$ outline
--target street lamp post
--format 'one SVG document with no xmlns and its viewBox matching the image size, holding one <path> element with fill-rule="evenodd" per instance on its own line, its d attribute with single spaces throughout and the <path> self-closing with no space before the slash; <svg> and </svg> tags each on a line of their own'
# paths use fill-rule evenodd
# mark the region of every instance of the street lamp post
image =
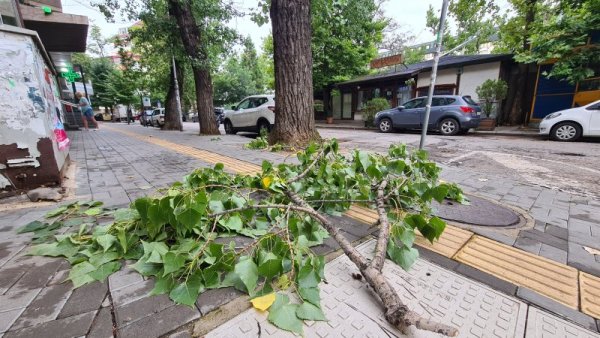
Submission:
<svg viewBox="0 0 600 338">
<path fill-rule="evenodd" d="M 434 56 L 429 89 L 427 99 L 425 115 L 424 117 L 419 149 L 423 149 L 428 128 L 429 119 L 431 110 L 432 98 L 434 93 L 436 77 L 437 77 L 437 70 L 441 51 L 443 34 L 445 22 L 449 0 L 444 0 L 442 6 L 440 21 L 436 41 L 436 50 Z"/>
</svg>

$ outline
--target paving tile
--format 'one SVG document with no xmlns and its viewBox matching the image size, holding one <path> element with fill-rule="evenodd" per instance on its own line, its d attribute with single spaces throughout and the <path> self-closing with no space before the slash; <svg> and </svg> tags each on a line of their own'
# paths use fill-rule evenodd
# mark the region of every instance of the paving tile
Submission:
<svg viewBox="0 0 600 338">
<path fill-rule="evenodd" d="M 141 275 L 136 271 L 126 266 L 119 271 L 113 274 L 108 277 L 110 289 L 112 291 L 137 283 L 141 282 L 144 280 L 142 275 Z"/>
<path fill-rule="evenodd" d="M 581 271 L 592 274 L 593 275 L 600 276 L 600 263 L 596 261 L 595 257 L 583 248 L 583 246 L 576 243 L 570 243 L 568 250 L 568 265 L 578 269 Z"/>
<path fill-rule="evenodd" d="M 534 240 L 545 244 L 550 245 L 562 250 L 567 250 L 568 246 L 568 241 L 554 236 L 549 233 L 547 233 L 532 229 L 527 230 L 519 231 L 519 237 L 522 237 Z"/>
<path fill-rule="evenodd" d="M 25 273 L 11 289 L 21 290 L 22 289 L 35 289 L 44 287 L 52 278 L 61 264 L 61 259 L 49 259 L 45 257 L 41 257 L 33 257 L 29 260 L 36 262 L 29 267 Z"/>
<path fill-rule="evenodd" d="M 53 321 L 47 322 L 37 325 L 14 331 L 10 331 L 6 332 L 3 338 L 24 337 L 22 338 L 41 337 L 80 337 L 86 335 L 96 314 L 96 311 L 86 313 Z"/>
<path fill-rule="evenodd" d="M 113 291 L 111 289 L 111 294 L 114 307 L 120 307 L 124 305 L 145 297 L 149 294 L 149 293 L 154 287 L 154 280 L 150 279 L 144 281 L 133 284 L 127 286 Z"/>
<path fill-rule="evenodd" d="M 110 308 L 102 308 L 99 312 L 92 324 L 90 331 L 86 338 L 113 338 L 113 326 L 112 317 L 111 313 Z"/>
<path fill-rule="evenodd" d="M 7 310 L 9 311 L 0 312 L 0 337 L 2 337 L 2 333 L 3 333 L 9 329 L 24 310 L 24 308 L 17 308 L 19 309 Z"/>
<path fill-rule="evenodd" d="M 560 238 L 564 240 L 568 240 L 568 231 L 566 227 L 562 227 L 554 225 L 547 225 L 545 229 L 545 232 L 555 237 Z"/>
<path fill-rule="evenodd" d="M 593 318 L 574 309 L 566 306 L 527 288 L 523 287 L 519 287 L 517 291 L 517 297 L 546 310 L 552 313 L 556 314 L 589 330 L 596 330 L 596 324 L 594 318 Z"/>
<path fill-rule="evenodd" d="M 492 275 L 474 268 L 470 266 L 461 263 L 453 270 L 469 278 L 480 282 L 489 286 L 494 289 L 510 295 L 514 295 L 517 290 L 517 286 L 511 283 Z"/>
<path fill-rule="evenodd" d="M 148 296 L 126 304 L 122 306 L 114 308 L 117 327 L 123 327 L 143 318 L 159 312 L 167 308 L 175 305 L 175 303 L 169 299 L 169 295 L 160 295 L 156 296 Z"/>
<path fill-rule="evenodd" d="M 527 320 L 527 328 L 525 334 L 526 337 L 541 337 L 539 338 L 548 337 L 581 337 L 590 338 L 597 337 L 597 333 L 589 331 L 562 319 L 556 317 L 547 312 L 531 306 L 529 309 Z"/>
<path fill-rule="evenodd" d="M 581 308 L 583 312 L 597 319 L 600 319 L 600 277 L 594 276 L 586 273 L 580 272 L 580 292 Z"/>
<path fill-rule="evenodd" d="M 203 316 L 214 310 L 219 307 L 226 304 L 235 299 L 239 297 L 245 296 L 245 294 L 231 287 L 226 288 L 212 289 L 204 292 L 199 296 L 196 302 L 196 305 L 200 311 Z"/>
<path fill-rule="evenodd" d="M 543 257 L 547 258 L 562 264 L 567 264 L 567 251 L 563 250 L 561 250 L 552 246 L 545 244 L 541 244 L 539 255 Z"/>
<path fill-rule="evenodd" d="M 538 255 L 540 251 L 542 244 L 542 243 L 536 240 L 525 237 L 521 237 L 516 240 L 514 247 L 518 248 L 525 251 L 529 252 L 533 254 Z"/>
<path fill-rule="evenodd" d="M 420 257 L 430 262 L 450 270 L 454 270 L 460 263 L 445 256 L 433 251 L 423 247 L 417 247 L 418 252 Z"/>
<path fill-rule="evenodd" d="M 102 283 L 97 281 L 92 283 L 82 286 L 74 290 L 64 306 L 58 317 L 59 319 L 92 311 L 98 310 L 100 307 L 108 292 L 108 287 L 106 282 Z"/>
<path fill-rule="evenodd" d="M 23 308 L 30 304 L 35 298 L 39 293 L 42 289 L 32 289 L 30 290 L 24 290 L 10 291 L 3 295 L 0 295 L 0 312 Z"/>
<path fill-rule="evenodd" d="M 200 313 L 196 308 L 192 308 L 180 305 L 176 305 L 168 308 L 162 311 L 141 319 L 126 326 L 118 329 L 118 335 L 122 337 L 158 337 L 174 330 L 200 317 Z"/>
<path fill-rule="evenodd" d="M 562 303 L 572 308 L 578 308 L 578 299 L 577 270 L 573 268 L 493 241 L 479 236 L 475 236 L 455 256 L 456 260 L 520 286 L 528 287 Z"/>
<path fill-rule="evenodd" d="M 56 319 L 67 299 L 71 293 L 71 284 L 60 284 L 44 288 L 28 306 L 11 328 L 11 330 L 16 330 L 50 321 Z"/>
</svg>

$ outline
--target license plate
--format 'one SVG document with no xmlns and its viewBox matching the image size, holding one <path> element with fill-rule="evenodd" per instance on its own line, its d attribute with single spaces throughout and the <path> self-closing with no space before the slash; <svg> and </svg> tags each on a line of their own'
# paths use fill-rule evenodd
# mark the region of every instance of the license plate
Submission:
<svg viewBox="0 0 600 338">
<path fill-rule="evenodd" d="M 477 112 L 477 116 L 480 116 L 481 114 L 481 112 Z"/>
</svg>

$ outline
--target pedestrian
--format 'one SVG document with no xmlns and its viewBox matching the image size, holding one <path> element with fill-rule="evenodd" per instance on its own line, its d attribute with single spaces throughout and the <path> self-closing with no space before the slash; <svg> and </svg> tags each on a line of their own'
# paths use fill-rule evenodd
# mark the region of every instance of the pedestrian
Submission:
<svg viewBox="0 0 600 338">
<path fill-rule="evenodd" d="M 127 124 L 129 125 L 130 123 L 133 119 L 133 115 L 132 111 L 131 106 L 128 106 L 127 113 Z"/>
<path fill-rule="evenodd" d="M 85 130 L 89 130 L 88 127 L 88 119 L 92 121 L 97 129 L 99 129 L 99 126 L 93 115 L 93 110 L 88 100 L 81 92 L 77 92 L 75 95 L 78 100 L 79 100 L 78 104 L 80 109 L 82 113 L 82 119 L 84 126 Z"/>
</svg>

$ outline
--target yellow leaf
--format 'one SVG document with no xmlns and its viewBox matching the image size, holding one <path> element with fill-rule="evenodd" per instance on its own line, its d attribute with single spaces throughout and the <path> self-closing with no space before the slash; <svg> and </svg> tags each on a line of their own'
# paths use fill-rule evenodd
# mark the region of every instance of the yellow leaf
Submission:
<svg viewBox="0 0 600 338">
<path fill-rule="evenodd" d="M 265 176 L 267 177 L 263 177 L 262 180 L 263 187 L 266 189 L 268 189 L 271 184 L 273 180 L 271 176 Z"/>
<path fill-rule="evenodd" d="M 275 293 L 271 293 L 264 296 L 258 297 L 251 300 L 253 307 L 261 311 L 265 311 L 266 310 L 272 305 L 275 300 L 276 296 Z"/>
</svg>

